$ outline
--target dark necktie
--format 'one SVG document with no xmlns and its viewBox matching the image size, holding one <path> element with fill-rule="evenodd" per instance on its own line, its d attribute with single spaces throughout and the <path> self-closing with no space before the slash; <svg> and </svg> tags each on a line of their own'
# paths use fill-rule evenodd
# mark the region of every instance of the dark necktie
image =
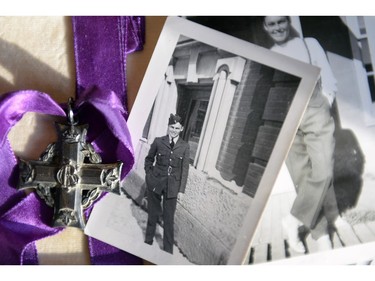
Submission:
<svg viewBox="0 0 375 281">
<path fill-rule="evenodd" d="M 174 146 L 174 143 L 173 138 L 170 143 L 170 146 L 172 150 Z"/>
</svg>

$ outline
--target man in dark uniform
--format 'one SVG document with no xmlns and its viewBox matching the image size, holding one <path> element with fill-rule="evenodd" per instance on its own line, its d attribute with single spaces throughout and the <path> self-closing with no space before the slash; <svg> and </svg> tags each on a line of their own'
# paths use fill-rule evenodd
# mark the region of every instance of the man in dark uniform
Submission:
<svg viewBox="0 0 375 281">
<path fill-rule="evenodd" d="M 155 138 L 145 159 L 145 164 L 148 206 L 148 219 L 145 239 L 145 243 L 152 245 L 158 219 L 162 214 L 164 232 L 163 235 L 163 248 L 165 252 L 173 253 L 174 236 L 174 216 L 178 197 L 180 198 L 185 190 L 188 175 L 189 165 L 189 144 L 178 136 L 182 132 L 183 128 L 180 116 L 171 114 L 168 123 L 168 133 L 166 136 Z"/>
</svg>

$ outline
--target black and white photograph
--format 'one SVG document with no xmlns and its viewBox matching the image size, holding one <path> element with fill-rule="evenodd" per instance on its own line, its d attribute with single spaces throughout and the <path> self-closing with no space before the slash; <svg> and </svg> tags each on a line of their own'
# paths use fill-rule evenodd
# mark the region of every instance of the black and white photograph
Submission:
<svg viewBox="0 0 375 281">
<path fill-rule="evenodd" d="M 329 102 L 330 127 L 324 126 L 326 137 L 321 133 L 317 133 L 322 144 L 321 148 L 317 150 L 317 142 L 309 137 L 308 128 L 302 124 L 309 121 L 310 101 L 288 156 L 276 183 L 254 238 L 247 262 L 251 264 L 271 263 L 276 264 L 372 264 L 375 254 L 375 210 L 374 206 L 375 162 L 372 158 L 375 135 L 375 91 L 374 82 L 375 44 L 375 16 L 250 16 L 243 17 L 217 17 L 190 17 L 189 19 L 269 49 L 314 65 L 321 69 L 321 90 L 326 96 Z M 319 152 L 319 158 L 313 155 L 314 150 Z M 310 121 L 323 123 L 322 119 Z"/>
<path fill-rule="evenodd" d="M 292 143 L 310 99 L 320 105 L 321 93 L 320 71 L 318 67 L 277 53 L 181 17 L 169 17 L 161 33 L 128 120 L 135 156 L 135 165 L 121 184 L 122 196 L 108 194 L 95 205 L 85 230 L 86 234 L 138 256 L 154 264 L 197 264 L 201 265 L 246 264 L 251 250 L 250 245 L 265 207 Z"/>
</svg>

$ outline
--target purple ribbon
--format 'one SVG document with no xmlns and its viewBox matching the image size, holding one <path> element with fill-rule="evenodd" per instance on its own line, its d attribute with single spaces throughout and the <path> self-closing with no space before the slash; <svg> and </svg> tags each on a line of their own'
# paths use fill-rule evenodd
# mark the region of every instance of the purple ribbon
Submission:
<svg viewBox="0 0 375 281">
<path fill-rule="evenodd" d="M 88 140 L 102 156 L 104 162 L 113 162 L 119 160 L 123 162 L 122 178 L 128 173 L 134 163 L 134 156 L 126 121 L 127 116 L 126 105 L 126 79 L 125 74 L 127 54 L 142 49 L 144 40 L 144 17 L 73 17 L 73 25 L 75 34 L 75 49 L 77 73 L 77 113 L 81 123 L 89 123 Z M 0 264 L 38 264 L 38 259 L 35 241 L 58 233 L 62 228 L 50 228 L 53 210 L 49 207 L 34 193 L 27 194 L 16 189 L 18 176 L 18 163 L 9 143 L 7 136 L 10 130 L 22 117 L 26 112 L 32 112 L 60 116 L 65 116 L 64 110 L 45 93 L 31 90 L 25 90 L 5 94 L 0 97 L 0 162 L 1 166 L 0 179 Z M 89 247 L 92 264 L 143 264 L 141 259 L 93 238 L 89 237 Z M 91 210 L 87 210 L 87 217 Z"/>
<path fill-rule="evenodd" d="M 18 164 L 7 137 L 10 130 L 22 117 L 27 112 L 32 112 L 43 113 L 53 115 L 65 115 L 64 111 L 47 95 L 39 92 L 38 91 L 21 91 L 4 95 L 0 99 L 0 161 L 1 165 L 0 178 L 0 264 L 34 264 L 36 255 L 34 241 L 56 233 L 60 230 L 49 227 L 47 222 L 52 220 L 52 211 L 38 198 L 32 193 L 28 196 L 23 192 L 16 190 L 18 175 Z"/>
<path fill-rule="evenodd" d="M 94 85 L 110 89 L 115 92 L 126 109 L 126 103 L 127 99 L 126 92 L 126 55 L 142 48 L 144 40 L 144 31 L 145 21 L 144 17 L 87 17 L 73 17 L 74 44 L 76 63 L 76 74 L 78 86 L 78 96 L 88 87 Z"/>
</svg>

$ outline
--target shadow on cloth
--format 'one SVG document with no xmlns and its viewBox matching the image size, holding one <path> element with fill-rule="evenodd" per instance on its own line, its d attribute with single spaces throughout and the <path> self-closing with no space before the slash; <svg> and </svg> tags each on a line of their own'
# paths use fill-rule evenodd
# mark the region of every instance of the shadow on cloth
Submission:
<svg viewBox="0 0 375 281">
<path fill-rule="evenodd" d="M 339 211 L 342 213 L 356 206 L 363 186 L 363 178 L 362 180 L 365 162 L 365 155 L 364 155 L 354 132 L 348 129 L 342 129 L 336 113 L 334 113 L 336 121 L 336 126 L 335 135 L 336 143 L 334 155 L 335 160 L 334 169 L 334 185 Z"/>
</svg>

